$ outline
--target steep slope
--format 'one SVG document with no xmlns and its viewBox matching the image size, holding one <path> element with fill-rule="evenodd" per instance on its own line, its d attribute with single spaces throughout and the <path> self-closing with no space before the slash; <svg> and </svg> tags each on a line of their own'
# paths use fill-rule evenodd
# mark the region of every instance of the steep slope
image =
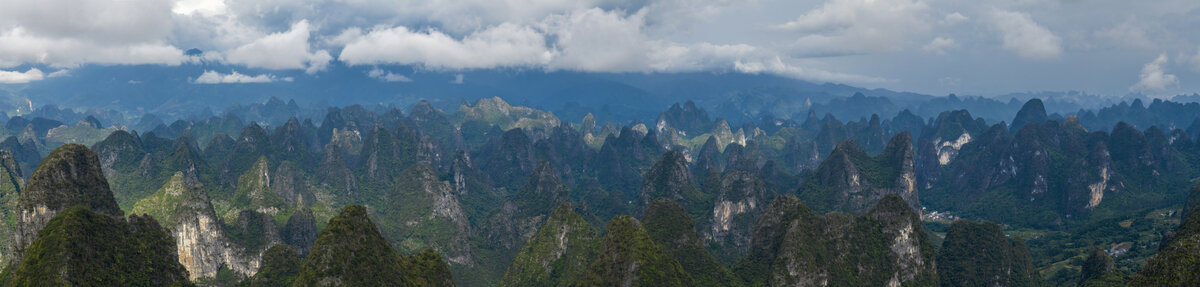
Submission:
<svg viewBox="0 0 1200 287">
<path fill-rule="evenodd" d="M 302 260 L 295 249 L 288 245 L 280 244 L 272 247 L 263 253 L 263 263 L 261 268 L 251 277 L 244 280 L 238 285 L 247 287 L 254 286 L 260 286 L 264 287 L 277 286 L 290 286 L 296 278 L 300 271 Z"/>
<path fill-rule="evenodd" d="M 680 204 L 664 198 L 659 198 L 651 203 L 647 208 L 643 220 L 644 226 L 651 239 L 664 249 L 665 253 L 675 259 L 690 276 L 698 286 L 738 286 L 742 284 L 741 280 L 718 262 L 713 256 L 708 253 L 700 236 L 696 231 L 695 224 Z"/>
<path fill-rule="evenodd" d="M 717 247 L 714 256 L 725 262 L 736 262 L 744 258 L 750 249 L 753 227 L 756 221 L 771 200 L 775 195 L 773 190 L 768 189 L 762 180 L 750 173 L 743 171 L 732 171 L 724 176 L 719 183 L 716 202 L 713 207 L 711 224 L 702 229 L 705 242 Z"/>
<path fill-rule="evenodd" d="M 937 266 L 942 286 L 1038 286 L 1042 284 L 1040 275 L 1032 265 L 1028 250 L 1020 238 L 1010 238 L 1004 235 L 999 225 L 988 222 L 974 222 L 960 220 L 951 224 L 937 259 Z"/>
<path fill-rule="evenodd" d="M 1079 286 L 1086 287 L 1125 286 L 1129 279 L 1115 268 L 1114 260 L 1100 247 L 1093 247 L 1090 252 L 1081 269 L 1081 275 Z"/>
<path fill-rule="evenodd" d="M 14 254 L 18 260 L 25 250 L 39 235 L 38 231 L 61 210 L 77 205 L 82 205 L 93 212 L 123 219 L 123 213 L 116 202 L 105 178 L 97 154 L 81 144 L 66 144 L 54 150 L 41 164 L 31 177 L 27 185 L 20 194 L 18 203 L 19 217 L 16 222 Z"/>
<path fill-rule="evenodd" d="M 919 211 L 921 206 L 917 194 L 912 137 L 906 133 L 901 133 L 894 136 L 881 154 L 872 157 L 858 147 L 855 141 L 840 142 L 831 154 L 809 177 L 798 193 L 800 199 L 817 211 L 838 211 L 858 214 L 863 212 L 886 195 L 891 194 L 899 195 L 914 210 Z"/>
<path fill-rule="evenodd" d="M 400 181 L 389 195 L 389 200 L 380 212 L 380 216 L 385 224 L 381 226 L 381 231 L 403 253 L 415 253 L 423 249 L 430 248 L 445 256 L 448 262 L 457 265 L 471 266 L 476 263 L 469 240 L 472 233 L 470 226 L 462 207 L 449 182 L 440 180 L 433 169 L 425 164 L 416 164 L 403 172 Z"/>
<path fill-rule="evenodd" d="M 178 262 L 186 268 L 191 280 L 216 277 L 222 267 L 230 269 L 242 276 L 252 276 L 260 266 L 260 249 L 248 249 L 233 242 L 227 235 L 222 220 L 218 217 L 211 204 L 206 190 L 194 175 L 194 170 L 187 173 L 177 172 L 165 185 L 152 195 L 139 201 L 132 210 L 133 214 L 149 215 L 160 221 L 170 234 L 176 238 L 176 252 L 179 256 Z"/>
<path fill-rule="evenodd" d="M 9 285 L 14 286 L 90 285 L 131 286 L 172 286 L 191 285 L 187 280 L 187 272 L 176 260 L 172 238 L 150 217 L 131 216 L 127 223 L 124 219 L 91 211 L 83 206 L 76 206 L 62 211 L 46 223 L 28 249 L 22 261 L 11 274 Z"/>
<path fill-rule="evenodd" d="M 734 267 L 735 273 L 754 286 L 806 285 L 811 286 L 936 286 L 937 278 L 934 249 L 916 213 L 911 210 L 906 202 L 897 195 L 887 195 L 863 215 L 856 217 L 839 213 L 817 216 L 795 197 L 787 195 L 776 198 L 765 211 L 755 228 L 753 245 L 749 257 Z"/>
<path fill-rule="evenodd" d="M 365 207 L 357 205 L 346 206 L 337 216 L 330 219 L 329 223 L 319 236 L 309 255 L 305 258 L 293 286 L 454 286 L 447 266 L 437 254 L 428 250 L 412 257 L 403 256 L 392 249 L 369 218 Z"/>
<path fill-rule="evenodd" d="M 1146 261 L 1145 265 L 1133 278 L 1128 286 L 1192 286 L 1200 284 L 1200 243 L 1200 207 L 1189 212 L 1172 239 L 1153 257 Z"/>
<path fill-rule="evenodd" d="M 704 193 L 693 185 L 693 180 L 684 155 L 679 151 L 673 150 L 665 153 L 662 157 L 645 175 L 639 194 L 637 214 L 641 214 L 652 201 L 658 198 L 666 198 L 681 203 L 693 218 L 704 220 L 708 218 L 713 196 Z"/>
<path fill-rule="evenodd" d="M 567 202 L 559 205 L 550 215 L 534 236 L 525 242 L 500 281 L 500 286 L 570 286 L 580 280 L 587 270 L 589 264 L 596 256 L 599 243 L 597 232 L 576 212 L 573 204 Z"/>
<path fill-rule="evenodd" d="M 620 215 L 610 220 L 603 238 L 597 259 L 591 263 L 586 274 L 578 285 L 584 286 L 693 286 L 694 282 L 687 272 L 660 246 L 653 241 L 639 221 L 630 216 Z"/>
<path fill-rule="evenodd" d="M 15 223 L 18 218 L 16 212 L 18 208 L 19 198 L 21 190 L 25 183 L 18 164 L 10 151 L 0 150 L 0 266 L 7 266 L 13 251 Z"/>
</svg>

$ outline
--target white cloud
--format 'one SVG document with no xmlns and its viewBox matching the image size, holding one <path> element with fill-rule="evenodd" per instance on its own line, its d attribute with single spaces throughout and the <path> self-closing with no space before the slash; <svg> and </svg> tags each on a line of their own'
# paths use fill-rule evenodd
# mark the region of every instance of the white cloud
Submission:
<svg viewBox="0 0 1200 287">
<path fill-rule="evenodd" d="M 988 14 L 990 23 L 993 28 L 1000 32 L 1002 41 L 1002 47 L 1024 58 L 1040 60 L 1058 58 L 1062 52 L 1062 40 L 1051 31 L 1035 22 L 1029 14 L 1025 13 L 1000 10 L 993 10 Z"/>
<path fill-rule="evenodd" d="M 227 13 L 228 9 L 224 0 L 180 0 L 175 2 L 171 10 L 173 13 L 187 15 L 198 14 L 209 17 Z"/>
<path fill-rule="evenodd" d="M 255 76 L 250 76 L 234 71 L 228 74 L 224 74 L 214 71 L 208 70 L 192 81 L 193 83 L 200 84 L 216 84 L 239 83 L 269 83 L 275 81 L 274 75 L 268 74 L 262 74 Z M 281 80 L 288 82 L 291 82 L 291 78 L 289 77 Z"/>
<path fill-rule="evenodd" d="M 0 70 L 0 84 L 19 84 L 28 83 L 32 81 L 38 81 L 43 79 L 44 75 L 42 71 L 36 68 L 31 68 L 25 72 L 9 71 Z"/>
<path fill-rule="evenodd" d="M 333 58 L 326 50 L 319 50 L 311 52 L 309 41 L 310 35 L 310 26 L 307 20 L 301 20 L 291 26 L 289 31 L 271 34 L 228 52 L 226 59 L 229 63 L 241 64 L 254 68 L 263 68 L 279 70 L 286 69 L 305 69 L 307 74 L 311 74 L 324 69 Z"/>
<path fill-rule="evenodd" d="M 49 78 L 53 78 L 58 77 L 65 76 L 69 75 L 70 70 L 66 69 L 62 69 L 51 73 L 46 76 Z"/>
<path fill-rule="evenodd" d="M 449 83 L 454 84 L 463 84 L 464 82 L 464 75 L 462 74 L 456 74 L 454 79 L 450 81 L 449 82 Z"/>
<path fill-rule="evenodd" d="M 927 44 L 921 48 L 927 52 L 942 55 L 946 54 L 947 49 L 953 48 L 958 46 L 957 42 L 953 38 L 936 37 Z"/>
<path fill-rule="evenodd" d="M 889 82 L 889 80 L 880 78 L 840 73 L 810 69 L 806 69 L 802 67 L 785 63 L 780 57 L 763 61 L 750 61 L 746 62 L 740 61 L 734 63 L 735 71 L 752 74 L 769 73 L 794 78 L 830 82 L 855 83 L 876 83 Z"/>
<path fill-rule="evenodd" d="M 968 21 L 970 18 L 958 12 L 956 12 L 945 15 L 944 19 L 939 22 L 940 24 L 949 25 L 954 25 L 963 22 Z"/>
<path fill-rule="evenodd" d="M 1151 62 L 1144 65 L 1139 76 L 1140 81 L 1130 88 L 1131 91 L 1140 91 L 1144 92 L 1163 91 L 1169 87 L 1178 84 L 1178 80 L 1175 75 L 1166 73 L 1164 66 L 1168 61 L 1166 54 L 1160 54 L 1156 59 Z"/>
<path fill-rule="evenodd" d="M 640 28 L 644 25 L 644 14 L 637 14 L 623 16 L 618 12 L 604 11 L 597 8 L 567 15 L 554 15 L 547 18 L 541 26 L 558 39 L 553 45 L 557 48 L 556 57 L 549 68 L 558 69 L 589 71 L 608 71 L 621 72 L 645 70 L 651 50 L 647 38 Z"/>
<path fill-rule="evenodd" d="M 385 71 L 381 69 L 377 68 L 372 70 L 367 73 L 369 77 L 377 79 L 382 81 L 389 82 L 412 82 L 412 79 L 400 74 L 396 74 L 389 71 Z"/>
<path fill-rule="evenodd" d="M 10 67 L 28 63 L 45 64 L 56 67 L 71 67 L 88 63 L 111 64 L 155 64 L 178 65 L 185 59 L 182 51 L 172 46 L 158 42 L 144 43 L 120 44 L 98 43 L 84 39 L 70 38 L 57 38 L 45 37 L 29 33 L 22 26 L 8 30 L 0 32 L 0 67 Z"/>
<path fill-rule="evenodd" d="M 547 63 L 552 56 L 546 48 L 544 35 L 529 27 L 506 23 L 474 32 L 460 39 L 456 39 L 437 30 L 413 31 L 403 26 L 388 28 L 377 28 L 352 40 L 347 40 L 361 31 L 347 31 L 337 38 L 341 41 L 348 41 L 337 59 L 351 65 L 395 64 L 416 65 L 436 69 L 473 69 L 503 67 L 536 66 Z"/>
<path fill-rule="evenodd" d="M 803 55 L 837 55 L 875 53 L 897 49 L 912 37 L 926 34 L 929 29 L 927 12 L 929 8 L 925 2 L 910 0 L 831 0 L 819 8 L 808 12 L 792 21 L 774 27 L 777 29 L 799 33 L 799 38 L 793 42 L 792 47 L 795 53 Z"/>
</svg>

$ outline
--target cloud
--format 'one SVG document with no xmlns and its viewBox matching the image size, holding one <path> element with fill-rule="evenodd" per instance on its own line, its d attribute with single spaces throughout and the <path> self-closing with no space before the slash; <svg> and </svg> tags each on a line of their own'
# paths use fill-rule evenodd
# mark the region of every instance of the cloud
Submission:
<svg viewBox="0 0 1200 287">
<path fill-rule="evenodd" d="M 240 83 L 267 83 L 274 82 L 276 79 L 274 75 L 268 74 L 260 74 L 256 76 L 251 76 L 240 73 L 236 71 L 232 71 L 228 74 L 223 74 L 215 71 L 207 70 L 192 82 L 198 84 L 217 84 Z M 290 82 L 290 78 L 284 78 L 279 80 Z"/>
<path fill-rule="evenodd" d="M 307 20 L 301 20 L 291 26 L 289 31 L 271 34 L 230 51 L 225 58 L 230 63 L 241 64 L 254 68 L 262 68 L 278 70 L 289 69 L 305 69 L 307 74 L 311 74 L 324 69 L 333 58 L 326 50 L 319 50 L 312 52 L 309 44 L 310 26 Z"/>
<path fill-rule="evenodd" d="M 1028 59 L 1043 60 L 1057 58 L 1062 54 L 1062 40 L 1048 29 L 1035 22 L 1029 14 L 1025 13 L 1000 10 L 993 10 L 988 15 L 991 27 L 1001 33 L 1002 48 L 1015 53 L 1019 56 Z"/>
<path fill-rule="evenodd" d="M 44 75 L 42 71 L 36 68 L 31 68 L 25 72 L 7 71 L 0 70 L 0 84 L 19 84 L 28 83 L 32 81 L 38 81 L 43 79 Z"/>
<path fill-rule="evenodd" d="M 606 71 L 621 72 L 645 70 L 652 47 L 648 45 L 648 39 L 641 29 L 644 24 L 644 14 L 622 15 L 618 12 L 590 9 L 585 11 L 563 15 L 554 15 L 546 19 L 541 25 L 551 34 L 558 38 L 554 45 L 557 49 L 554 61 L 550 66 L 551 69 L 560 69 L 586 71 Z"/>
<path fill-rule="evenodd" d="M 952 38 L 936 37 L 927 44 L 921 48 L 927 52 L 942 55 L 946 54 L 945 50 L 951 48 L 957 47 L 958 45 L 956 41 Z"/>
<path fill-rule="evenodd" d="M 183 52 L 175 47 L 161 43 L 109 44 L 97 43 L 82 39 L 70 38 L 51 38 L 30 34 L 22 26 L 5 31 L 0 31 L 0 67 L 10 67 L 28 63 L 44 64 L 56 67 L 72 67 L 88 63 L 111 64 L 154 64 L 179 65 L 184 59 Z"/>
<path fill-rule="evenodd" d="M 389 71 L 384 71 L 381 69 L 377 68 L 372 70 L 367 73 L 369 77 L 377 79 L 382 81 L 389 82 L 412 82 L 412 79 L 400 74 L 395 74 Z"/>
<path fill-rule="evenodd" d="M 831 82 L 858 83 L 877 83 L 890 82 L 886 79 L 849 74 L 838 73 L 826 71 L 810 69 L 806 69 L 798 66 L 785 63 L 781 58 L 776 58 L 764 61 L 743 62 L 741 61 L 735 62 L 735 70 L 739 72 L 752 74 L 769 73 L 793 78 Z"/>
<path fill-rule="evenodd" d="M 506 23 L 474 32 L 460 39 L 455 38 L 436 30 L 412 31 L 403 26 L 375 29 L 363 35 L 355 37 L 353 33 L 362 33 L 358 30 L 348 30 L 338 37 L 340 41 L 348 41 L 337 59 L 350 65 L 400 64 L 405 65 L 417 65 L 434 69 L 474 69 L 504 67 L 535 66 L 547 63 L 552 56 L 546 47 L 545 36 L 529 27 Z"/>
<path fill-rule="evenodd" d="M 1165 91 L 1168 87 L 1179 84 L 1176 75 L 1166 73 L 1164 66 L 1169 60 L 1165 53 L 1159 55 L 1156 59 L 1151 62 L 1144 65 L 1139 76 L 1140 80 L 1129 90 L 1134 91 L 1149 92 L 1158 91 Z"/>
<path fill-rule="evenodd" d="M 909 0 L 830 0 L 820 8 L 808 12 L 796 19 L 773 27 L 779 30 L 797 33 L 800 37 L 794 41 L 791 48 L 795 54 L 810 56 L 860 54 L 875 53 L 898 49 L 898 46 L 909 41 L 910 37 L 924 35 L 929 29 L 927 12 L 929 8 L 925 2 Z"/>
<path fill-rule="evenodd" d="M 947 25 L 954 25 L 963 22 L 968 21 L 970 18 L 958 12 L 956 12 L 945 15 L 944 19 L 939 22 L 940 24 Z"/>
<path fill-rule="evenodd" d="M 1132 17 L 1124 21 L 1111 27 L 1099 30 L 1095 32 L 1096 36 L 1117 45 L 1133 48 L 1144 49 L 1150 49 L 1154 48 L 1154 44 L 1149 38 L 1148 32 L 1149 28 L 1144 25 L 1135 18 Z"/>
<path fill-rule="evenodd" d="M 460 85 L 464 83 L 464 75 L 462 74 L 456 74 L 454 79 L 448 82 L 452 84 Z"/>
</svg>

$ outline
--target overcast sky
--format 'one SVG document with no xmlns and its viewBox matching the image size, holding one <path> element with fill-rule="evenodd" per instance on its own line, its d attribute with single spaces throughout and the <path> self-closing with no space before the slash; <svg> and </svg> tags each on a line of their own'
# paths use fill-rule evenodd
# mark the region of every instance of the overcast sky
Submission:
<svg viewBox="0 0 1200 287">
<path fill-rule="evenodd" d="M 229 71 L 210 71 L 196 77 L 212 83 L 285 80 L 299 81 L 318 76 L 331 65 L 360 66 L 382 80 L 408 81 L 404 74 L 386 69 L 403 64 L 425 70 L 452 71 L 494 68 L 551 71 L 634 72 L 678 72 L 705 71 L 772 74 L 819 82 L 832 82 L 934 94 L 992 95 L 1006 92 L 1075 90 L 1107 95 L 1138 93 L 1156 96 L 1200 92 L 1200 0 L 1127 1 L 1123 0 L 881 0 L 608 1 L 598 0 L 310 0 L 306 1 L 140 0 L 95 1 L 85 0 L 0 0 L 0 83 L 20 84 L 70 74 L 70 69 L 87 64 L 141 65 L 189 65 L 196 58 L 183 55 L 190 47 L 204 50 L 203 59 L 254 69 L 304 71 L 306 77 L 279 78 L 269 74 L 244 75 Z"/>
</svg>

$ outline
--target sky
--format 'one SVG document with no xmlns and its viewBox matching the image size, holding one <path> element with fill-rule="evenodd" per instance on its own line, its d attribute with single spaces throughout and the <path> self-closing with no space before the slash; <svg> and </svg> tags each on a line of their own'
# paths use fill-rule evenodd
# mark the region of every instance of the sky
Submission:
<svg viewBox="0 0 1200 287">
<path fill-rule="evenodd" d="M 71 70 L 87 65 L 193 65 L 202 61 L 219 62 L 233 68 L 196 74 L 196 84 L 248 83 L 304 81 L 319 76 L 333 65 L 362 67 L 370 77 L 389 82 L 408 82 L 414 70 L 447 72 L 494 69 L 553 72 L 557 71 L 661 73 L 698 72 L 769 74 L 816 82 L 828 82 L 931 94 L 990 95 L 1031 91 L 1075 91 L 1116 96 L 1134 93 L 1163 97 L 1200 91 L 1200 32 L 1200 0 L 823 0 L 666 0 L 662 1 L 616 0 L 272 0 L 254 1 L 198 0 L 0 0 L 0 61 L 0 84 L 23 84 L 55 77 L 69 77 Z M 303 71 L 303 77 L 279 77 L 270 71 Z M 187 55 L 195 47 L 202 55 Z"/>
</svg>

